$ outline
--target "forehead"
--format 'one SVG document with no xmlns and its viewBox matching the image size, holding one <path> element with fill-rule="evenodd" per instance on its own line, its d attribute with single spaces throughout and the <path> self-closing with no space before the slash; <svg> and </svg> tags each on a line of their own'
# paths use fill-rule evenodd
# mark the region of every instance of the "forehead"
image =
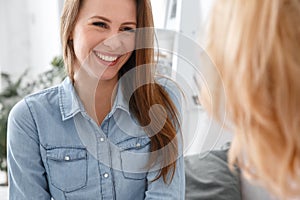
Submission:
<svg viewBox="0 0 300 200">
<path fill-rule="evenodd" d="M 97 15 L 98 16 L 103 16 L 110 19 L 114 19 L 120 21 L 128 21 L 126 20 L 136 21 L 136 0 L 84 0 L 81 8 L 79 12 L 79 17 L 88 17 Z"/>
</svg>

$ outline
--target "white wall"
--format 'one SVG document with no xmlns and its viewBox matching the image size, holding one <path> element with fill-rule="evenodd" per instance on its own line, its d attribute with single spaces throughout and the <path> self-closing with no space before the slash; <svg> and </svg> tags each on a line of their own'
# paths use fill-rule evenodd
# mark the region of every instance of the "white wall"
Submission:
<svg viewBox="0 0 300 200">
<path fill-rule="evenodd" d="M 0 30 L 0 64 L 1 70 L 12 73 L 17 73 L 23 69 L 29 61 L 29 56 L 28 52 L 29 46 L 29 28 L 28 30 L 29 23 L 27 11 L 27 2 L 25 1 L 12 0 L 8 1 L 1 0 L 0 3 L 0 25 L 1 23 Z"/>
<path fill-rule="evenodd" d="M 30 23 L 29 27 L 30 55 L 30 66 L 32 66 L 36 72 L 40 72 L 45 70 L 45 68 L 48 68 L 50 63 L 54 56 L 61 54 L 60 42 L 59 29 L 59 10 L 58 1 L 27 0 L 29 9 L 29 17 Z"/>
<path fill-rule="evenodd" d="M 167 5 L 168 0 L 151 0 L 152 9 L 154 21 L 154 26 L 157 28 L 164 28 L 165 22 L 166 13 Z"/>
<path fill-rule="evenodd" d="M 177 64 L 177 69 L 178 73 L 185 78 L 191 88 L 191 92 L 187 96 L 190 101 L 190 105 L 194 103 L 191 99 L 191 95 L 199 95 L 199 89 L 197 88 L 193 78 L 196 74 L 196 79 L 203 83 L 206 82 L 204 72 L 206 68 L 214 65 L 209 66 L 200 60 L 200 54 L 208 57 L 203 46 L 205 42 L 205 33 L 209 21 L 210 11 L 215 0 L 183 0 L 181 5 L 180 32 L 186 37 L 181 37 L 178 41 L 178 49 L 179 55 L 185 55 L 186 60 L 182 59 L 178 59 Z M 186 132 L 186 154 L 193 154 L 214 149 L 218 149 L 227 142 L 232 140 L 232 134 L 228 132 L 220 125 L 214 121 L 212 117 L 208 115 L 201 105 L 199 106 L 193 105 L 195 106 L 189 106 L 185 113 L 186 115 L 184 123 L 184 129 Z"/>
<path fill-rule="evenodd" d="M 61 54 L 59 34 L 59 8 L 58 4 L 59 0 L 54 1 L 34 0 L 25 0 L 27 1 L 13 0 L 6 1 L 4 0 L 0 0 L 0 46 L 0 66 L 2 71 L 10 73 L 16 76 L 21 74 L 26 68 L 31 68 L 30 75 L 33 76 L 45 70 L 50 68 L 50 63 L 53 57 Z"/>
<path fill-rule="evenodd" d="M 160 39 L 169 38 L 173 38 L 173 52 L 172 67 L 176 72 L 176 80 L 182 88 L 186 98 L 186 102 L 183 113 L 183 127 L 182 127 L 185 144 L 185 155 L 198 153 L 212 149 L 220 148 L 223 144 L 232 139 L 232 134 L 227 132 L 208 115 L 201 105 L 196 105 L 192 96 L 199 95 L 199 90 L 196 86 L 194 79 L 195 74 L 197 80 L 201 79 L 205 83 L 205 77 L 201 72 L 202 69 L 208 66 L 200 62 L 200 55 L 206 52 L 203 50 L 204 36 L 205 30 L 208 23 L 211 7 L 213 4 L 213 0 L 177 0 L 177 12 L 176 19 L 167 19 L 164 28 L 175 31 L 175 33 L 167 33 L 169 37 L 165 36 Z M 161 45 L 167 41 L 160 41 Z M 161 18 L 159 18 L 160 22 L 165 20 Z M 165 16 L 165 17 L 169 16 L 168 12 Z M 154 16 L 156 14 L 154 10 Z"/>
</svg>

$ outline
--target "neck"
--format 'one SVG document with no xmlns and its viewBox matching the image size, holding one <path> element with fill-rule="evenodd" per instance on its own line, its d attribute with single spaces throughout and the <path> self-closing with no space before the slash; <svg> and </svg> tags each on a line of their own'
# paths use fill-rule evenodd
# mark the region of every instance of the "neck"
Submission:
<svg viewBox="0 0 300 200">
<path fill-rule="evenodd" d="M 100 80 L 95 77 L 91 77 L 90 75 L 86 73 L 82 70 L 78 70 L 74 76 L 75 83 L 74 81 L 74 86 L 77 92 L 80 99 L 81 100 L 86 111 L 93 120 L 99 125 L 100 125 L 106 116 L 110 111 L 114 101 L 116 94 L 116 90 L 114 90 L 117 85 L 118 80 L 117 77 L 113 79 L 109 80 Z"/>
</svg>

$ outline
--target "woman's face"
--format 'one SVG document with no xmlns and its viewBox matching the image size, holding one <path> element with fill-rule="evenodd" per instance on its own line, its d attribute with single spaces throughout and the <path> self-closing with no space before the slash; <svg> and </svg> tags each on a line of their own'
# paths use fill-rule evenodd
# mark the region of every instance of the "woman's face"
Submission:
<svg viewBox="0 0 300 200">
<path fill-rule="evenodd" d="M 79 14 L 73 32 L 72 30 L 71 38 L 73 42 L 76 59 L 74 68 L 76 73 L 79 69 L 83 69 L 95 76 L 100 80 L 110 80 L 114 79 L 117 80 L 119 71 L 129 58 L 135 46 L 135 29 L 137 25 L 136 18 L 136 4 L 135 0 L 85 0 Z"/>
</svg>

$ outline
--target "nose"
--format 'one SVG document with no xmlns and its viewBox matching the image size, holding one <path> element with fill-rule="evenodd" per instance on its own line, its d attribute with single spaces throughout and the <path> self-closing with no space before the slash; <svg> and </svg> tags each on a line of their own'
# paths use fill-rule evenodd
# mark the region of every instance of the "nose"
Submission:
<svg viewBox="0 0 300 200">
<path fill-rule="evenodd" d="M 114 50 L 119 49 L 122 45 L 121 37 L 119 33 L 112 33 L 114 34 L 110 34 L 103 42 L 103 45 L 107 47 L 108 48 L 110 49 L 108 50 Z"/>
</svg>

